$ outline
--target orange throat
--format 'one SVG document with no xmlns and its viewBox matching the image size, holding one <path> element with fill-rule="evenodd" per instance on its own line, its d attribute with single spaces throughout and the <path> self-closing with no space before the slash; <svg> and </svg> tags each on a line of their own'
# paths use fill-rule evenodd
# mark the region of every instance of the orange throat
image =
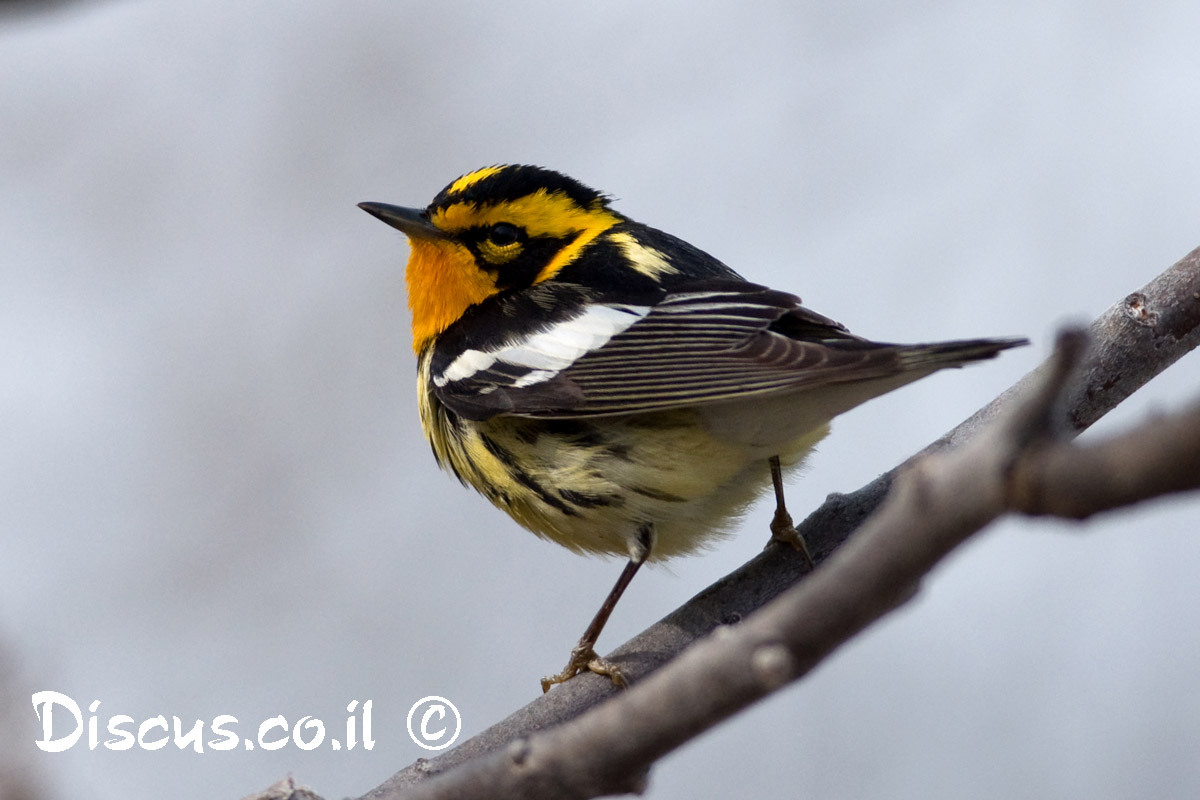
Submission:
<svg viewBox="0 0 1200 800">
<path fill-rule="evenodd" d="M 470 252 L 462 246 L 449 242 L 411 238 L 410 243 L 411 252 L 406 271 L 408 304 L 412 314 L 413 351 L 420 354 L 430 341 L 462 316 L 469 307 L 479 303 L 496 292 L 495 283 L 489 275 L 478 268 Z"/>
</svg>

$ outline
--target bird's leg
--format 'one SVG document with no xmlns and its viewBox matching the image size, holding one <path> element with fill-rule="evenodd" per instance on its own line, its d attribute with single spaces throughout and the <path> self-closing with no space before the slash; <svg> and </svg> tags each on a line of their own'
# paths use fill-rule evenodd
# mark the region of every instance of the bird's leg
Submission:
<svg viewBox="0 0 1200 800">
<path fill-rule="evenodd" d="M 786 508 L 784 494 L 782 470 L 778 456 L 772 456 L 769 461 L 776 502 L 776 510 L 770 526 L 771 536 L 767 546 L 774 542 L 786 543 L 801 553 L 810 569 L 814 567 L 814 562 L 803 538 L 795 528 L 791 517 Z"/>
<path fill-rule="evenodd" d="M 639 569 L 649 556 L 652 544 L 652 528 L 647 524 L 638 529 L 634 551 L 615 584 L 578 643 L 573 649 L 567 666 L 559 673 L 543 678 L 541 682 L 544 694 L 552 686 L 563 682 L 586 670 L 608 676 L 618 687 L 626 687 L 627 683 L 617 665 L 597 655 L 593 647 L 617 603 Z"/>
</svg>

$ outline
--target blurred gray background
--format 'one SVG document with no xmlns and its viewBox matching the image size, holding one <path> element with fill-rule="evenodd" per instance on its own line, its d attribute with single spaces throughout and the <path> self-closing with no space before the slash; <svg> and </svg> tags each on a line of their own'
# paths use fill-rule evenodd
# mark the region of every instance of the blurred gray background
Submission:
<svg viewBox="0 0 1200 800">
<path fill-rule="evenodd" d="M 237 797 L 291 774 L 331 798 L 365 791 L 422 755 L 403 724 L 410 705 L 425 694 L 445 695 L 463 712 L 465 738 L 535 697 L 540 676 L 558 668 L 621 565 L 582 558 L 535 539 L 435 467 L 417 422 L 403 273 L 406 239 L 355 208 L 363 199 L 421 206 L 458 174 L 494 162 L 542 163 L 616 195 L 618 210 L 691 240 L 755 280 L 793 291 L 860 334 L 894 341 L 1027 334 L 1036 344 L 984 365 L 937 376 L 846 415 L 790 491 L 798 516 L 832 492 L 855 489 L 949 428 L 1036 365 L 1061 322 L 1090 320 L 1200 243 L 1200 5 L 1018 1 L 993 8 L 975 3 L 565 3 L 251 2 L 203 4 L 98 2 L 0 14 L 0 547 L 0 640 L 3 764 L 46 797 Z M 1081 798 L 1200 795 L 1199 499 L 1120 512 L 1082 526 L 1016 519 L 993 527 L 934 572 L 919 599 L 854 641 L 810 677 L 668 757 L 653 774 L 648 797 Z M 44 688 L 100 704 L 99 716 L 238 717 L 243 736 L 269 716 L 318 716 L 339 737 L 350 700 L 374 700 L 375 749 L 214 753 L 39 749 L 30 694 Z M 741 534 L 707 555 L 640 574 L 600 642 L 607 651 L 761 549 L 769 510 L 756 506 Z M 1193 353 L 1096 427 L 1097 436 L 1195 396 L 1199 362 Z"/>
</svg>

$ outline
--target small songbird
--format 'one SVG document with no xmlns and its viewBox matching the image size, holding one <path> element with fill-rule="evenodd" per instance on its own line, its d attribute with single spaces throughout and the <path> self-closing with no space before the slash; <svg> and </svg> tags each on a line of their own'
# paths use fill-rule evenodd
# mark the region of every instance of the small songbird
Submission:
<svg viewBox="0 0 1200 800">
<path fill-rule="evenodd" d="M 782 472 L 797 465 L 828 432 L 830 419 L 862 403 L 941 369 L 992 357 L 1025 339 L 982 339 L 908 345 L 872 342 L 802 305 L 799 297 L 747 281 L 716 258 L 673 236 L 629 219 L 613 209 L 608 197 L 558 172 L 530 165 L 485 167 L 454 180 L 423 210 L 369 202 L 359 207 L 408 235 L 411 253 L 406 270 L 421 423 L 437 462 L 532 532 L 577 552 L 628 556 L 628 564 L 561 672 L 543 680 L 543 691 L 587 669 L 624 683 L 617 666 L 597 656 L 593 645 L 622 593 L 642 563 L 694 552 L 725 533 L 754 499 L 773 486 L 777 505 L 770 538 L 804 548 L 784 504 Z"/>
</svg>

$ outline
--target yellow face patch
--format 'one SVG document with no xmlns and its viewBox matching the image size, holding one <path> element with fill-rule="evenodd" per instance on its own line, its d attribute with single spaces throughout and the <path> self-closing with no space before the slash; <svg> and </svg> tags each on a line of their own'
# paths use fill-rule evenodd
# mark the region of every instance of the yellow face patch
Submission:
<svg viewBox="0 0 1200 800">
<path fill-rule="evenodd" d="M 540 190 L 524 197 L 481 207 L 466 202 L 454 203 L 434 211 L 430 219 L 438 228 L 452 235 L 474 227 L 508 223 L 523 229 L 531 237 L 575 238 L 549 261 L 535 279 L 534 283 L 550 279 L 575 258 L 595 238 L 620 221 L 618 216 L 599 205 L 590 208 L 582 207 L 563 193 Z"/>
<path fill-rule="evenodd" d="M 434 210 L 431 220 L 438 228 L 452 234 L 474 227 L 506 222 L 525 229 L 531 237 L 542 236 L 561 237 L 603 222 L 606 228 L 618 221 L 616 215 L 600 207 L 592 208 L 582 207 L 561 192 L 549 193 L 543 189 L 523 197 L 481 207 L 469 202 L 459 202 Z"/>
</svg>

